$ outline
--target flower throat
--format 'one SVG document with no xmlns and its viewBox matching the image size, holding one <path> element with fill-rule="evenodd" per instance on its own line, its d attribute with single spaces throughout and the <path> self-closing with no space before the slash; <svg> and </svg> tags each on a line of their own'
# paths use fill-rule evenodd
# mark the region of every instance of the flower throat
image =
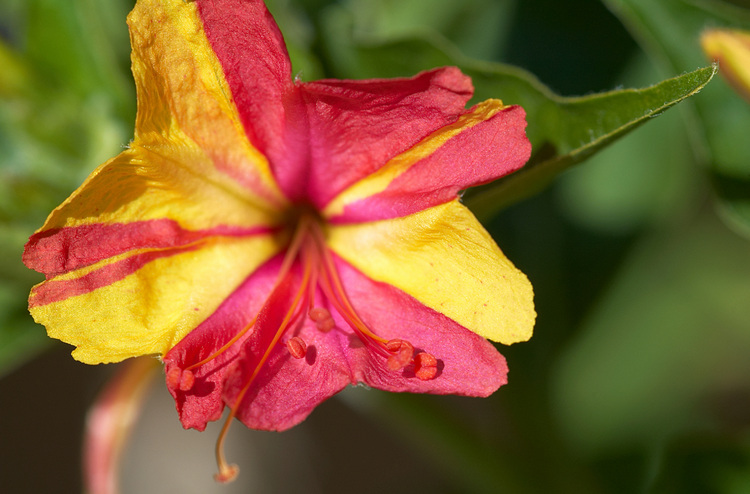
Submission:
<svg viewBox="0 0 750 494">
<path fill-rule="evenodd" d="M 292 223 L 294 228 L 273 289 L 268 300 L 273 298 L 280 285 L 291 282 L 293 277 L 292 268 L 298 262 L 302 269 L 301 280 L 273 337 L 234 401 L 216 442 L 216 458 L 219 471 L 214 478 L 220 482 L 229 482 L 235 478 L 239 470 L 237 466 L 226 463 L 223 446 L 230 424 L 237 414 L 243 399 L 275 348 L 287 336 L 284 343 L 291 357 L 298 359 L 305 358 L 308 344 L 297 334 L 306 317 L 313 321 L 320 332 L 328 332 L 336 329 L 336 322 L 328 309 L 316 304 L 315 295 L 319 288 L 332 309 L 336 311 L 375 358 L 383 358 L 389 371 L 396 372 L 412 365 L 415 378 L 428 381 L 438 375 L 438 363 L 434 355 L 421 351 L 417 351 L 409 341 L 398 339 L 387 340 L 374 333 L 360 318 L 346 294 L 330 251 L 327 247 L 321 220 L 315 212 L 303 209 Z M 211 361 L 235 345 L 257 323 L 257 314 L 246 326 L 217 351 L 208 357 L 183 369 L 174 366 L 167 374 L 167 382 L 170 387 L 186 392 L 192 388 L 195 381 L 194 370 Z"/>
</svg>

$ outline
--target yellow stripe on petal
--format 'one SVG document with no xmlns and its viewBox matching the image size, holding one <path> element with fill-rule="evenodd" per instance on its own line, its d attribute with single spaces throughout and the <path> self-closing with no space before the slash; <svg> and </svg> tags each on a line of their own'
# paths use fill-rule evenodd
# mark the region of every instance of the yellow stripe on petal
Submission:
<svg viewBox="0 0 750 494">
<path fill-rule="evenodd" d="M 238 182 L 258 196 L 278 207 L 284 200 L 272 175 L 267 159 L 248 141 L 221 66 L 205 35 L 197 9 L 197 2 L 187 2 L 180 0 L 143 0 L 138 2 L 128 18 L 133 52 L 132 65 L 138 96 L 138 109 L 135 140 L 137 145 L 153 148 L 168 157 L 174 152 L 179 155 L 182 148 L 190 148 L 193 155 L 200 148 L 209 159 L 181 163 L 201 175 L 213 176 L 218 171 Z"/>
<path fill-rule="evenodd" d="M 39 285 L 32 292 L 31 313 L 36 321 L 46 326 L 49 336 L 76 346 L 73 355 L 77 360 L 91 364 L 113 362 L 140 355 L 163 355 L 186 335 L 214 312 L 224 300 L 232 294 L 244 280 L 279 249 L 278 242 L 270 235 L 245 238 L 212 240 L 207 242 L 199 248 L 152 260 L 130 275 L 89 292 L 40 305 L 33 304 L 35 293 L 59 279 L 54 278 Z M 79 272 L 81 276 L 92 271 L 89 267 Z M 63 278 L 69 280 L 74 277 L 67 273 Z"/>
<path fill-rule="evenodd" d="M 456 200 L 405 217 L 369 223 L 337 226 L 330 227 L 328 240 L 331 247 L 337 254 L 372 279 L 389 284 L 407 293 L 425 305 L 443 314 L 483 337 L 506 344 L 527 340 L 531 337 L 535 318 L 532 287 L 525 275 L 512 265 L 471 212 Z"/>
<path fill-rule="evenodd" d="M 500 100 L 493 99 L 484 101 L 476 105 L 470 112 L 459 117 L 455 123 L 444 127 L 433 133 L 408 150 L 392 158 L 376 172 L 355 183 L 343 191 L 327 205 L 322 213 L 324 217 L 330 217 L 342 214 L 347 205 L 362 199 L 372 196 L 385 190 L 391 182 L 421 160 L 429 156 L 449 140 L 464 131 L 484 121 L 489 119 L 505 107 Z"/>
</svg>

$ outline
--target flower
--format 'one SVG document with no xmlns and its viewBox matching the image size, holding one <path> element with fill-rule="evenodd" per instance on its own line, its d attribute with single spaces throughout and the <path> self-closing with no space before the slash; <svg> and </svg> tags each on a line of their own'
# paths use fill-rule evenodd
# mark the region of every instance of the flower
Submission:
<svg viewBox="0 0 750 494">
<path fill-rule="evenodd" d="M 202 430 L 228 406 L 232 409 L 217 444 L 218 480 L 231 480 L 237 469 L 224 461 L 222 443 L 234 416 L 253 429 L 284 430 L 302 421 L 318 404 L 350 384 L 363 383 L 382 390 L 487 396 L 506 382 L 506 361 L 485 338 L 508 344 L 530 338 L 535 317 L 531 286 L 457 197 L 460 190 L 498 178 L 523 166 L 530 152 L 523 109 L 492 99 L 465 109 L 473 91 L 470 80 L 456 68 L 440 68 L 402 79 L 294 81 L 282 35 L 261 0 L 139 0 L 129 18 L 138 104 L 134 139 L 125 151 L 97 169 L 28 241 L 23 262 L 48 277 L 30 292 L 30 312 L 51 336 L 76 346 L 72 356 L 85 363 L 114 362 L 140 355 L 157 355 L 165 362 L 166 381 L 184 427 Z"/>
<path fill-rule="evenodd" d="M 704 31 L 701 36 L 701 43 L 704 53 L 711 59 L 720 63 L 721 72 L 729 83 L 741 97 L 750 103 L 750 32 L 739 30 L 714 28 Z"/>
</svg>

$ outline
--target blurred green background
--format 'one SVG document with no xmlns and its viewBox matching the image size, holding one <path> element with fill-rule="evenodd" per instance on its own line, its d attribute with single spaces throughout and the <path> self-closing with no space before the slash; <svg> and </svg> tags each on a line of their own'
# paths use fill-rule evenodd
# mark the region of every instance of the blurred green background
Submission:
<svg viewBox="0 0 750 494">
<path fill-rule="evenodd" d="M 703 28 L 725 26 L 750 29 L 750 9 L 744 0 L 464 0 L 267 0 L 287 39 L 295 68 L 303 79 L 406 76 L 438 64 L 454 63 L 473 76 L 479 98 L 496 97 L 527 108 L 535 172 L 466 196 L 509 258 L 528 275 L 535 287 L 538 321 L 533 340 L 501 350 L 510 363 L 509 384 L 487 399 L 386 394 L 355 387 L 324 404 L 301 426 L 280 435 L 233 427 L 228 455 L 244 469 L 238 482 L 227 487 L 212 483 L 215 430 L 183 432 L 162 381 L 156 382 L 123 465 L 123 493 L 247 492 L 622 493 L 749 493 L 750 485 L 750 108 L 717 75 L 700 93 L 661 113 L 706 84 L 706 72 L 669 81 L 651 91 L 595 94 L 617 88 L 644 87 L 708 65 L 697 42 Z M 125 18 L 133 0 L 1 0 L 0 7 L 0 306 L 0 483 L 5 493 L 81 492 L 79 451 L 85 411 L 115 366 L 88 367 L 71 360 L 68 346 L 48 339 L 25 312 L 28 289 L 41 279 L 19 261 L 25 240 L 98 164 L 117 153 L 132 138 L 135 104 Z"/>
</svg>

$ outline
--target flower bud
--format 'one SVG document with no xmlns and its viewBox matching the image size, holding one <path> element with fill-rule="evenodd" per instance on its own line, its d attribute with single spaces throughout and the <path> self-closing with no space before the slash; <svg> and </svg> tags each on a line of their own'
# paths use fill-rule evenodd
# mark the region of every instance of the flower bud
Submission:
<svg viewBox="0 0 750 494">
<path fill-rule="evenodd" d="M 710 29 L 703 32 L 701 36 L 701 44 L 704 51 L 709 58 L 719 62 L 720 71 L 729 83 L 741 97 L 750 102 L 750 32 L 730 29 Z"/>
</svg>

